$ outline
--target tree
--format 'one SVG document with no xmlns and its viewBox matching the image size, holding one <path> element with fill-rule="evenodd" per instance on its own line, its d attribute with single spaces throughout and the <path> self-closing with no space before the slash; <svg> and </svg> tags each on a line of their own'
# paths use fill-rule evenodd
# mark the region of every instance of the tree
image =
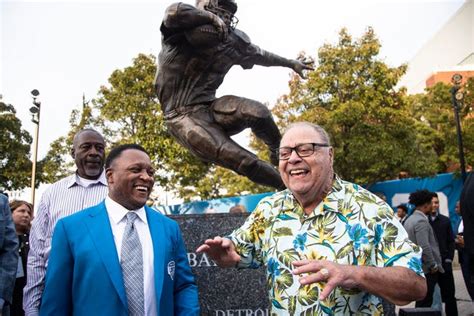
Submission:
<svg viewBox="0 0 474 316">
<path fill-rule="evenodd" d="M 16 110 L 11 104 L 7 104 L 0 100 L 0 171 L 0 189 L 5 190 L 20 190 L 30 185 L 32 164 L 29 158 L 30 148 L 32 141 L 32 137 L 26 130 L 22 129 L 21 121 L 16 116 Z"/>
<path fill-rule="evenodd" d="M 395 178 L 400 170 L 407 170 L 411 175 L 420 176 L 433 174 L 436 169 L 436 158 L 433 151 L 417 138 L 415 127 L 416 123 L 409 115 L 404 97 L 404 89 L 397 91 L 395 87 L 400 78 L 406 71 L 406 65 L 391 68 L 377 57 L 381 46 L 373 31 L 370 27 L 360 39 L 354 41 L 345 28 L 339 32 L 339 39 L 337 45 L 325 44 L 319 50 L 315 70 L 309 73 L 307 81 L 293 76 L 290 82 L 290 93 L 280 99 L 276 107 L 276 113 L 283 127 L 294 121 L 306 120 L 323 126 L 330 133 L 335 153 L 335 170 L 341 177 L 355 182 L 368 184 L 377 181 Z"/>
<path fill-rule="evenodd" d="M 459 166 L 459 153 L 455 119 L 450 90 L 451 86 L 443 83 L 438 83 L 433 86 L 426 89 L 425 93 L 415 95 L 407 96 L 410 115 L 417 120 L 416 129 L 418 135 L 425 145 L 433 149 L 437 158 L 436 172 L 443 172 L 452 169 L 453 165 Z M 474 128 L 474 117 L 472 108 L 474 105 L 474 78 L 470 78 L 462 87 L 465 97 L 462 103 L 459 115 L 463 132 L 463 139 L 465 156 L 468 164 L 474 162 L 474 140 L 473 136 Z"/>
</svg>

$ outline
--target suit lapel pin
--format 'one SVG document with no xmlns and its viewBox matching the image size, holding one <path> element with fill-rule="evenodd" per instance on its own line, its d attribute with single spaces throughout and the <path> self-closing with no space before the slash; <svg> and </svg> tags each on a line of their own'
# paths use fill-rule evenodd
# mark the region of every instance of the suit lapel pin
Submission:
<svg viewBox="0 0 474 316">
<path fill-rule="evenodd" d="M 175 268 L 175 261 L 170 261 L 167 266 L 167 270 L 169 275 L 172 280 L 174 280 Z"/>
</svg>

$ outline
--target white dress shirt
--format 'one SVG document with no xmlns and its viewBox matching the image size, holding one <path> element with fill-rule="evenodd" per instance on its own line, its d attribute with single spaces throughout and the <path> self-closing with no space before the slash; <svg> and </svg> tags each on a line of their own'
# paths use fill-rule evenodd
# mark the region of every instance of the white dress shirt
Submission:
<svg viewBox="0 0 474 316">
<path fill-rule="evenodd" d="M 464 229 L 463 221 L 461 218 L 461 220 L 458 227 L 458 234 L 463 233 Z"/>
<path fill-rule="evenodd" d="M 145 315 L 157 315 L 156 297 L 154 279 L 154 267 L 153 262 L 154 260 L 153 245 L 151 236 L 144 207 L 134 211 L 138 216 L 134 223 L 138 233 L 140 242 L 142 246 L 144 282 L 144 291 Z M 109 218 L 117 252 L 119 261 L 121 257 L 121 248 L 123 236 L 126 225 L 126 214 L 130 211 L 114 201 L 108 196 L 106 197 L 105 204 Z"/>
<path fill-rule="evenodd" d="M 75 174 L 60 180 L 48 187 L 41 197 L 32 225 L 29 238 L 30 248 L 28 256 L 27 271 L 27 284 L 24 289 L 24 306 L 25 314 L 29 316 L 34 316 L 39 314 L 39 308 L 44 287 L 45 276 L 47 263 L 51 247 L 51 240 L 54 228 L 58 220 L 64 217 L 75 213 L 86 208 L 99 204 L 107 195 L 108 189 L 104 171 L 97 180 L 90 180 L 84 179 Z"/>
</svg>

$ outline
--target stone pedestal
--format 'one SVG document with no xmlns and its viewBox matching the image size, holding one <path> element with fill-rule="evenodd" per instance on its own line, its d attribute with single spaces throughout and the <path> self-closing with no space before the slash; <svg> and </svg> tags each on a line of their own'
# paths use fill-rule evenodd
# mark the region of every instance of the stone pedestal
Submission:
<svg viewBox="0 0 474 316">
<path fill-rule="evenodd" d="M 269 316 L 269 309 L 268 294 L 265 282 L 265 271 L 263 267 L 259 269 L 224 269 L 220 268 L 204 254 L 196 254 L 195 250 L 204 240 L 218 236 L 225 236 L 241 225 L 249 214 L 240 214 L 218 213 L 219 214 L 175 215 L 169 216 L 179 223 L 187 249 L 189 262 L 196 277 L 198 287 L 201 310 L 201 315 L 226 316 Z"/>
</svg>

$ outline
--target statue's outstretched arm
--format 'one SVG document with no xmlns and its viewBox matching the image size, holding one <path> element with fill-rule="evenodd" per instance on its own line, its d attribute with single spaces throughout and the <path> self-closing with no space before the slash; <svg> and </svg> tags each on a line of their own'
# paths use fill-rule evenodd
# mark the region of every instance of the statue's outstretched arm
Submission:
<svg viewBox="0 0 474 316">
<path fill-rule="evenodd" d="M 256 59 L 255 65 L 256 64 L 269 67 L 270 66 L 278 66 L 290 68 L 300 75 L 300 77 L 305 78 L 304 70 L 313 70 L 312 63 L 311 61 L 306 61 L 295 59 L 288 59 L 267 51 L 261 49 L 261 53 Z"/>
</svg>

